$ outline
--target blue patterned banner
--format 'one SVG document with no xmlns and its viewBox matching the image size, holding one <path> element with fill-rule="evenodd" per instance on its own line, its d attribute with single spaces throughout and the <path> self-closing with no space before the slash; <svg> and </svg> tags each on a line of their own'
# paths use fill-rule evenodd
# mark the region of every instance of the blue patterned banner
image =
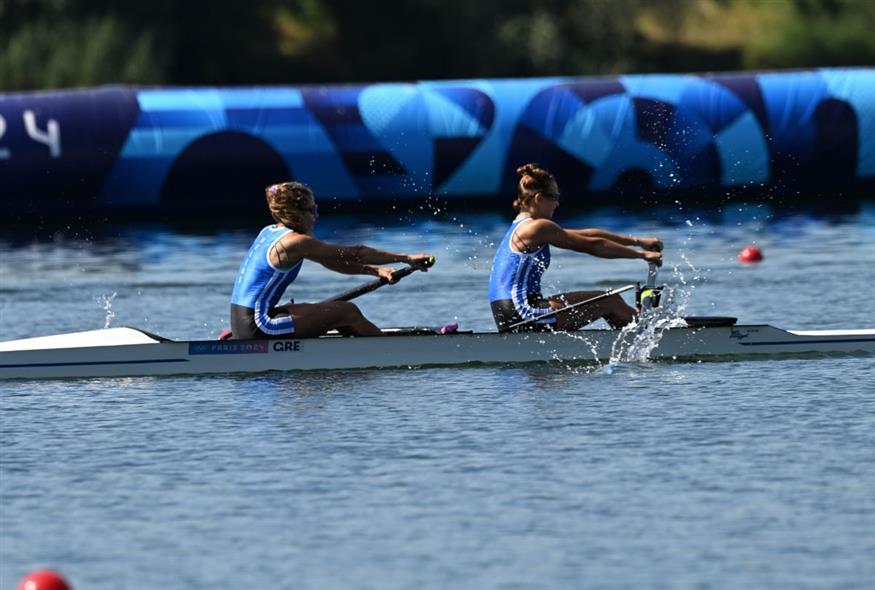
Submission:
<svg viewBox="0 0 875 590">
<path fill-rule="evenodd" d="M 796 72 L 695 75 L 641 75 L 610 78 L 569 78 L 454 81 L 319 87 L 201 88 L 140 89 L 116 87 L 89 90 L 0 95 L 0 214 L 7 216 L 142 212 L 209 212 L 228 215 L 262 206 L 265 185 L 290 178 L 310 184 L 319 199 L 361 206 L 375 199 L 422 199 L 435 195 L 451 201 L 509 203 L 514 195 L 516 166 L 533 160 L 556 174 L 568 202 L 630 204 L 645 197 L 650 202 L 671 201 L 684 194 L 715 203 L 732 192 L 787 199 L 857 192 L 875 181 L 875 68 L 854 68 Z"/>
</svg>

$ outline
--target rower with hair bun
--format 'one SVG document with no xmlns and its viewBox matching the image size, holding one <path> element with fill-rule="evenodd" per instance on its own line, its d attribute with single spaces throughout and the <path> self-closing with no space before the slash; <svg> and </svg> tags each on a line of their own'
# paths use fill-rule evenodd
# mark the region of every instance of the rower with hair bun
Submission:
<svg viewBox="0 0 875 590">
<path fill-rule="evenodd" d="M 345 335 L 377 336 L 382 334 L 381 330 L 364 316 L 356 305 L 347 301 L 331 301 L 318 303 L 277 305 L 285 290 L 296 278 L 305 259 L 316 262 L 329 269 L 340 273 L 374 275 L 391 284 L 397 277 L 392 268 L 371 266 L 399 262 L 404 262 L 417 269 L 426 271 L 434 259 L 427 254 L 397 254 L 362 245 L 342 246 L 323 242 L 313 236 L 314 225 L 319 216 L 313 193 L 306 185 L 298 182 L 283 182 L 266 188 L 266 198 L 270 213 L 276 223 L 263 228 L 254 241 L 241 264 L 235 282 L 231 300 L 231 332 L 234 339 L 269 338 L 314 338 L 334 329 Z"/>
<path fill-rule="evenodd" d="M 569 307 L 604 294 L 597 291 L 574 291 L 546 297 L 541 293 L 541 276 L 550 265 L 550 245 L 607 259 L 625 258 L 645 260 L 649 263 L 661 264 L 663 244 L 659 239 L 625 236 L 599 229 L 565 229 L 551 220 L 560 202 L 559 188 L 553 174 L 529 162 L 516 170 L 520 177 L 517 197 L 512 206 L 519 212 L 498 248 L 490 274 L 489 297 L 494 318 L 500 332 L 522 330 L 575 330 L 603 317 L 612 328 L 619 328 L 632 322 L 636 312 L 617 294 L 575 307 Z"/>
</svg>

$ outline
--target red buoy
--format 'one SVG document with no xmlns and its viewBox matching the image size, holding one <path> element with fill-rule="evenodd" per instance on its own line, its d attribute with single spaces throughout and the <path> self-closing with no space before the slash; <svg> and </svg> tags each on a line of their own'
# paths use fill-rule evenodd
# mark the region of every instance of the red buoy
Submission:
<svg viewBox="0 0 875 590">
<path fill-rule="evenodd" d="M 740 251 L 738 255 L 738 260 L 744 264 L 748 264 L 761 262 L 764 258 L 762 251 L 755 246 L 747 246 Z"/>
<path fill-rule="evenodd" d="M 22 579 L 18 586 L 17 590 L 72 590 L 72 588 L 66 580 L 59 574 L 51 570 L 39 570 L 29 574 Z"/>
</svg>

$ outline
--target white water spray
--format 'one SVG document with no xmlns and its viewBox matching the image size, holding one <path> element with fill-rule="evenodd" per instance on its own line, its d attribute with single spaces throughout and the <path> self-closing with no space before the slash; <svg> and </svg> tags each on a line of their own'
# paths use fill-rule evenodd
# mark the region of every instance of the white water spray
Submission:
<svg viewBox="0 0 875 590">
<path fill-rule="evenodd" d="M 112 309 L 112 305 L 113 301 L 117 295 L 117 292 L 113 292 L 110 296 L 102 296 L 96 297 L 97 302 L 100 304 L 105 313 L 105 321 L 103 329 L 108 329 L 110 326 L 112 321 L 115 316 L 115 313 Z"/>
</svg>

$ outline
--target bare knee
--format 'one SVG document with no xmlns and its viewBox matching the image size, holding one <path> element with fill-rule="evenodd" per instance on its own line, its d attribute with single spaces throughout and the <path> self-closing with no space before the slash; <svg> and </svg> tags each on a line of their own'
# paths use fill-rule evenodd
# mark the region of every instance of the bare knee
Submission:
<svg viewBox="0 0 875 590">
<path fill-rule="evenodd" d="M 619 294 L 614 294 L 607 299 L 613 306 L 624 308 L 628 306 Z"/>
<path fill-rule="evenodd" d="M 349 302 L 337 302 L 337 310 L 338 316 L 351 323 L 355 323 L 364 317 L 362 313 L 356 304 Z"/>
</svg>

